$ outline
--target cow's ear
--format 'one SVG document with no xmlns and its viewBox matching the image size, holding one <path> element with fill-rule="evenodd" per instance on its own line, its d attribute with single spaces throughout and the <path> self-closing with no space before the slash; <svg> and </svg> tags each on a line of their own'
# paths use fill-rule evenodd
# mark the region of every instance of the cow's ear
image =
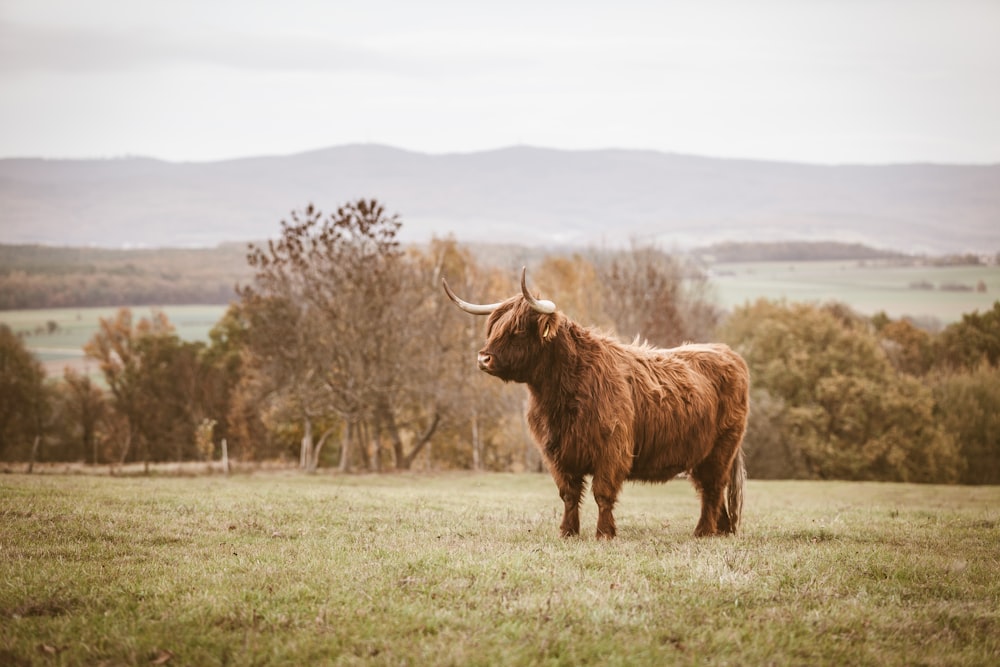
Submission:
<svg viewBox="0 0 1000 667">
<path fill-rule="evenodd" d="M 539 332 L 541 339 L 545 342 L 551 341 L 555 336 L 558 330 L 560 323 L 559 318 L 557 313 L 542 315 L 539 319 Z"/>
</svg>

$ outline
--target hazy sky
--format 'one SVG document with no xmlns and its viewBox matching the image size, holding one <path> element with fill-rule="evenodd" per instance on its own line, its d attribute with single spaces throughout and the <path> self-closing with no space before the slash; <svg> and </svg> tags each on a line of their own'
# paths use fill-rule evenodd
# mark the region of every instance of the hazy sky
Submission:
<svg viewBox="0 0 1000 667">
<path fill-rule="evenodd" d="M 107 157 L 127 154 L 196 161 L 295 152 L 345 143 L 375 142 L 431 153 L 475 151 L 520 144 L 559 148 L 638 148 L 705 155 L 833 163 L 941 162 L 946 163 L 1000 163 L 1000 0 L 797 0 L 597 2 L 391 0 L 171 1 L 137 0 L 0 0 L 0 156 Z"/>
</svg>

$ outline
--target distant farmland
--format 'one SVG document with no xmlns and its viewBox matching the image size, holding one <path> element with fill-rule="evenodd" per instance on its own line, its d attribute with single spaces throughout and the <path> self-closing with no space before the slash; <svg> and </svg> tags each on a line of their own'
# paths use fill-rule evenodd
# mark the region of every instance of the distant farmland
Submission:
<svg viewBox="0 0 1000 667">
<path fill-rule="evenodd" d="M 783 299 L 794 302 L 814 302 L 841 301 L 865 316 L 884 310 L 892 318 L 908 316 L 924 321 L 935 319 L 945 324 L 960 320 L 962 314 L 991 308 L 994 301 L 1000 300 L 1000 266 L 963 266 L 945 267 L 906 265 L 890 261 L 872 261 L 842 260 L 838 261 L 723 263 L 713 265 L 710 274 L 716 300 L 722 307 L 729 309 L 760 298 Z"/>
<path fill-rule="evenodd" d="M 947 324 L 959 320 L 963 313 L 988 310 L 1000 297 L 1000 266 L 962 266 L 950 267 L 908 266 L 886 261 L 836 261 L 719 263 L 711 267 L 712 298 L 726 310 L 763 298 L 803 302 L 842 301 L 866 316 L 883 310 L 892 318 L 911 316 L 923 323 Z M 66 363 L 81 368 L 84 364 L 81 348 L 97 329 L 99 318 L 113 316 L 117 307 L 0 311 L 0 321 L 25 336 L 26 343 L 46 365 L 50 374 L 59 374 Z M 183 339 L 207 341 L 209 331 L 225 312 L 226 305 L 191 305 L 162 308 Z M 150 316 L 152 307 L 144 305 L 132 308 L 135 319 Z M 558 300 L 559 294 L 544 294 Z M 50 321 L 56 325 L 50 333 Z"/>
<path fill-rule="evenodd" d="M 49 375 L 61 375 L 63 366 L 69 365 L 79 370 L 96 371 L 96 363 L 87 364 L 83 356 L 82 347 L 97 332 L 100 318 L 112 318 L 119 309 L 115 307 L 72 308 L 0 311 L 0 323 L 6 324 L 16 333 L 23 335 L 27 345 L 44 364 Z M 183 340 L 208 342 L 208 333 L 224 314 L 227 305 L 192 305 L 188 306 L 169 306 L 161 308 Z M 150 317 L 153 309 L 149 306 L 137 306 L 132 309 L 134 321 Z"/>
</svg>

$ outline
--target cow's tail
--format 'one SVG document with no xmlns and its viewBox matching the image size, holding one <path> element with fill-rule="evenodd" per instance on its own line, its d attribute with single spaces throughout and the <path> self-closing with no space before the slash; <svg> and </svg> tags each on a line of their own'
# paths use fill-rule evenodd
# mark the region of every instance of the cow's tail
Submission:
<svg viewBox="0 0 1000 667">
<path fill-rule="evenodd" d="M 730 522 L 730 532 L 735 535 L 739 530 L 744 499 L 744 490 L 747 477 L 742 446 L 739 447 L 731 468 L 727 492 L 727 506 Z"/>
</svg>

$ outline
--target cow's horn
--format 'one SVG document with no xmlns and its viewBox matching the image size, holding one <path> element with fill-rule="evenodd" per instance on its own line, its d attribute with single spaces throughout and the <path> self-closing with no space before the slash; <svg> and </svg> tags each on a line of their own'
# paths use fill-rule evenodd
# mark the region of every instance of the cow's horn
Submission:
<svg viewBox="0 0 1000 667">
<path fill-rule="evenodd" d="M 526 267 L 522 267 L 521 285 L 522 293 L 524 298 L 533 309 L 542 314 L 552 314 L 556 309 L 554 302 L 547 300 L 541 300 L 537 299 L 530 294 L 526 285 Z"/>
<path fill-rule="evenodd" d="M 457 297 L 442 276 L 442 284 L 447 295 L 456 305 L 464 311 L 476 315 L 487 315 L 493 312 L 502 303 L 486 304 L 473 304 L 465 301 Z"/>
</svg>

